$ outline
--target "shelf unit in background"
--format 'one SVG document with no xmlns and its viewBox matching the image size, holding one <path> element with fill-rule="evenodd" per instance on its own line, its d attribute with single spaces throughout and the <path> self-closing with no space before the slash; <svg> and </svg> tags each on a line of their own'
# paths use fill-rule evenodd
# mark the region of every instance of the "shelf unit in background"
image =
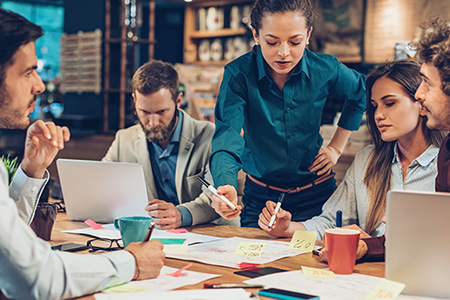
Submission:
<svg viewBox="0 0 450 300">
<path fill-rule="evenodd" d="M 152 59 L 154 55 L 155 33 L 154 35 L 155 19 L 155 0 L 105 0 L 105 20 L 104 43 L 104 81 L 103 100 L 104 104 L 103 111 L 103 130 L 105 133 L 111 131 L 110 121 L 110 102 L 114 95 L 119 95 L 119 106 L 118 129 L 126 127 L 126 117 L 127 97 L 131 92 L 131 88 L 130 83 L 132 74 L 136 68 L 137 50 L 142 46 L 148 47 L 147 51 L 148 55 L 148 60 Z M 148 37 L 139 36 L 141 31 L 139 26 L 132 27 L 127 25 L 124 21 L 127 17 L 129 6 L 134 3 L 139 6 L 142 16 L 136 16 L 143 18 L 143 15 L 148 13 Z M 120 66 L 118 71 L 120 74 L 119 87 L 115 87 L 111 85 L 111 72 L 115 72 L 111 59 L 111 47 L 114 45 L 120 45 Z M 112 17 L 113 13 L 111 5 L 115 5 L 120 2 L 120 37 L 112 37 Z M 143 6 L 144 2 L 148 3 L 148 10 L 144 11 Z M 134 32 L 130 31 L 131 27 Z"/>
<path fill-rule="evenodd" d="M 227 9 L 229 13 L 225 13 L 225 18 L 230 17 L 229 10 L 232 6 L 240 6 L 240 16 L 242 19 L 242 8 L 246 5 L 251 5 L 254 1 L 244 0 L 218 0 L 216 1 L 207 1 L 191 2 L 186 5 L 185 15 L 184 38 L 184 63 L 190 64 L 211 65 L 225 65 L 229 60 L 224 59 L 216 60 L 202 61 L 199 59 L 198 52 L 199 45 L 202 41 L 207 39 L 212 41 L 217 38 L 222 39 L 236 37 L 245 37 L 248 31 L 248 30 L 243 24 L 239 28 L 231 29 L 229 20 L 224 20 L 224 27 L 219 29 L 211 30 L 199 30 L 195 24 L 198 24 L 197 13 L 200 8 L 207 9 L 212 7 L 222 9 Z M 225 44 L 222 40 L 222 49 L 225 49 Z"/>
</svg>

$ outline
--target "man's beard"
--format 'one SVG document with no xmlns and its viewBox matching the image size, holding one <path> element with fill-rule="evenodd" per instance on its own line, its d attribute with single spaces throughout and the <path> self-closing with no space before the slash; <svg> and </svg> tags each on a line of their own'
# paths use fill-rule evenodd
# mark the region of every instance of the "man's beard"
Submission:
<svg viewBox="0 0 450 300">
<path fill-rule="evenodd" d="M 0 87 L 0 128 L 9 129 L 27 129 L 31 122 L 30 117 L 24 118 L 24 112 L 16 110 L 11 110 L 7 108 L 12 104 L 11 98 L 10 100 L 8 94 Z M 36 96 L 30 103 L 30 105 L 36 100 Z"/>
<path fill-rule="evenodd" d="M 178 111 L 177 107 L 175 107 L 175 111 L 172 119 L 167 127 L 165 126 L 159 126 L 152 128 L 149 127 L 151 126 L 145 126 L 139 119 L 139 121 L 148 141 L 153 142 L 151 143 L 161 144 L 168 139 L 174 128 L 177 119 Z"/>
</svg>

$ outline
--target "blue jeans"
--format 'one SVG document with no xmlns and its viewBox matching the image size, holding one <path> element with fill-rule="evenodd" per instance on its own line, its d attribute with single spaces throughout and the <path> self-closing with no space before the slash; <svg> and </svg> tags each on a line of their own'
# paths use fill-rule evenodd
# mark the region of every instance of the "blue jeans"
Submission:
<svg viewBox="0 0 450 300">
<path fill-rule="evenodd" d="M 287 193 L 283 201 L 281 208 L 288 211 L 292 214 L 292 221 L 301 222 L 321 214 L 323 205 L 337 188 L 335 177 L 331 178 L 309 188 L 296 193 Z M 280 195 L 280 192 L 257 184 L 247 177 L 245 182 L 244 195 L 242 199 L 244 207 L 241 214 L 241 227 L 254 227 L 259 228 L 258 223 L 259 215 L 266 205 L 266 201 L 270 200 L 276 203 Z"/>
</svg>

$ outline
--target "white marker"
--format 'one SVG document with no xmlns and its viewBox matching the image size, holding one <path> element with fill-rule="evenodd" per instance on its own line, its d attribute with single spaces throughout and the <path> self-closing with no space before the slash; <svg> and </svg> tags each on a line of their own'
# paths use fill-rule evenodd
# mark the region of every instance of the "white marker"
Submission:
<svg viewBox="0 0 450 300">
<path fill-rule="evenodd" d="M 284 198 L 285 194 L 286 193 L 281 193 L 278 200 L 274 213 L 272 216 L 268 226 L 269 230 L 272 227 L 276 217 L 277 212 L 278 213 Z"/>
<path fill-rule="evenodd" d="M 235 210 L 237 210 L 236 206 L 229 200 L 225 197 L 223 195 L 219 195 L 216 189 L 203 178 L 199 176 L 198 179 L 201 183 L 205 185 L 214 195 L 218 197 L 222 200 L 231 208 Z"/>
</svg>

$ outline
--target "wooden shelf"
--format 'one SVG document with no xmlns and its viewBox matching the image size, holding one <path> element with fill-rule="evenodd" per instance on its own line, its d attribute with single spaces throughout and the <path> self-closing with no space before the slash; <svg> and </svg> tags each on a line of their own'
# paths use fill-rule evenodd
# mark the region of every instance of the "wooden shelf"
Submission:
<svg viewBox="0 0 450 300">
<path fill-rule="evenodd" d="M 155 10 L 156 0 L 146 0 L 148 3 L 148 9 L 147 13 L 149 17 L 148 26 L 148 38 L 144 38 L 136 36 L 131 39 L 127 37 L 127 30 L 126 26 L 121 25 L 121 33 L 119 38 L 115 37 L 111 38 L 111 25 L 118 20 L 111 20 L 115 16 L 112 10 L 113 3 L 120 2 L 120 19 L 125 21 L 127 5 L 127 1 L 123 0 L 118 1 L 114 0 L 105 0 L 105 21 L 104 44 L 104 88 L 103 99 L 104 103 L 103 112 L 103 132 L 107 133 L 111 131 L 109 124 L 110 114 L 109 110 L 110 104 L 110 94 L 119 93 L 119 120 L 118 129 L 125 128 L 126 114 L 126 100 L 132 90 L 127 87 L 127 69 L 134 69 L 134 59 L 137 46 L 143 45 L 147 46 L 148 58 L 152 59 L 154 55 L 154 44 L 156 43 L 154 30 L 155 24 Z M 119 69 L 112 63 L 111 52 L 111 47 L 114 43 L 120 45 L 120 60 Z M 120 75 L 120 84 L 118 88 L 111 88 L 110 77 L 110 72 L 118 72 Z M 138 5 L 142 5 L 142 0 Z"/>
<path fill-rule="evenodd" d="M 156 40 L 143 39 L 139 38 L 137 39 L 125 39 L 124 41 L 132 43 L 149 44 L 156 44 Z M 117 43 L 115 44 L 120 44 L 123 40 L 120 38 L 112 38 L 108 39 L 105 39 L 105 42 L 108 42 L 112 44 Z"/>
<path fill-rule="evenodd" d="M 343 63 L 358 63 L 362 62 L 362 56 L 358 55 L 356 56 L 349 56 L 347 57 L 337 56 L 338 60 Z"/>
<path fill-rule="evenodd" d="M 246 33 L 248 29 L 244 28 L 239 28 L 241 29 L 225 29 L 210 31 L 193 31 L 191 34 L 191 38 L 194 39 L 208 38 L 223 37 L 242 35 Z"/>
<path fill-rule="evenodd" d="M 215 30 L 196 30 L 196 13 L 199 8 L 207 9 L 210 7 L 220 7 L 223 9 L 229 9 L 233 5 L 238 5 L 241 7 L 245 5 L 252 5 L 253 1 L 251 0 L 224 0 L 210 1 L 200 1 L 188 4 L 185 11 L 184 30 L 184 63 L 190 64 L 213 65 L 224 65 L 229 61 L 213 61 L 203 62 L 199 61 L 197 52 L 198 46 L 202 39 L 224 38 L 238 36 L 244 37 L 249 29 L 243 27 L 236 29 L 226 28 Z M 192 58 L 197 55 L 196 59 Z M 223 23 L 227 25 L 227 22 Z"/>
<path fill-rule="evenodd" d="M 229 61 L 222 60 L 218 61 L 201 61 L 197 60 L 189 63 L 190 64 L 202 66 L 225 66 Z"/>
</svg>

